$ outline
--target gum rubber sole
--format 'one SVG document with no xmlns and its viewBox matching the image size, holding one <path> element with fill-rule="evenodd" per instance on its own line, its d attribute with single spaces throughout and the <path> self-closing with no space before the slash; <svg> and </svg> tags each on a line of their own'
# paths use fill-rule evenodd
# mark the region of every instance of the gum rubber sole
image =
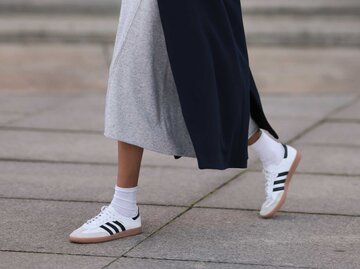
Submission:
<svg viewBox="0 0 360 269">
<path fill-rule="evenodd" d="M 135 235 L 142 233 L 142 228 L 140 225 L 140 227 L 123 231 L 123 232 L 116 233 L 116 234 L 103 237 L 91 238 L 86 238 L 72 237 L 70 236 L 69 238 L 70 242 L 76 243 L 80 243 L 84 244 L 89 243 L 96 243 L 105 242 L 109 241 L 114 240 L 125 237 Z"/>
<path fill-rule="evenodd" d="M 275 213 L 279 210 L 284 203 L 286 199 L 286 197 L 289 187 L 291 179 L 297 168 L 300 162 L 301 158 L 301 154 L 297 151 L 297 153 L 293 162 L 291 166 L 288 174 L 286 178 L 284 192 L 279 202 L 278 203 L 271 212 L 265 215 L 259 215 L 263 218 L 267 219 L 272 218 Z"/>
</svg>

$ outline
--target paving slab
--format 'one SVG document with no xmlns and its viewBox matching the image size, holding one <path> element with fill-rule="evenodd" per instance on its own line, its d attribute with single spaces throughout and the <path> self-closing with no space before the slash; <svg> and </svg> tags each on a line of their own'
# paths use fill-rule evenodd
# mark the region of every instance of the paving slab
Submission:
<svg viewBox="0 0 360 269">
<path fill-rule="evenodd" d="M 18 90 L 0 89 L 0 112 L 3 117 L 9 114 L 17 114 L 23 118 L 35 114 L 48 112 L 47 111 L 58 106 L 67 100 L 72 98 L 76 98 L 78 94 L 76 91 L 72 92 L 67 91 L 61 92 L 51 92 L 51 93 L 42 91 L 22 90 Z"/>
<path fill-rule="evenodd" d="M 219 170 L 212 170 L 208 169 L 202 170 L 196 168 L 194 169 L 178 169 L 159 167 L 141 170 L 139 187 L 141 189 L 138 196 L 140 202 L 153 204 L 182 205 L 190 206 L 190 205 L 239 173 L 240 169 L 228 169 L 223 171 Z"/>
<path fill-rule="evenodd" d="M 0 190 L 0 197 L 42 199 L 80 201 L 87 201 L 110 202 L 113 196 L 117 170 L 116 166 L 59 164 L 41 163 L 0 162 L 0 179 L 2 187 Z M 142 167 L 139 180 L 139 184 L 138 203 L 189 206 L 208 193 L 237 174 L 239 170 L 225 170 L 225 171 L 189 169 L 181 169 L 161 167 Z"/>
<path fill-rule="evenodd" d="M 185 209 L 181 207 L 147 206 L 140 206 L 142 217 L 143 233 L 138 235 L 100 244 L 91 244 L 81 245 L 68 242 L 68 235 L 75 229 L 80 226 L 88 219 L 93 217 L 98 214 L 102 204 L 96 203 L 84 203 L 80 202 L 74 203 L 67 202 L 41 201 L 14 199 L 1 199 L 0 207 L 2 214 L 1 222 L 0 250 L 38 252 L 72 254 L 80 254 L 119 257 L 126 251 L 137 244 L 149 235 L 183 211 Z"/>
<path fill-rule="evenodd" d="M 2 112 L 0 115 L 0 126 L 3 126 L 10 123 L 20 119 L 23 118 L 23 114 L 19 113 L 6 113 Z"/>
<path fill-rule="evenodd" d="M 322 16 L 294 16 L 290 15 L 278 16 L 248 15 L 244 21 L 246 29 L 248 33 L 256 33 L 269 34 L 267 33 L 291 34 L 291 33 L 312 35 L 313 34 L 320 34 L 323 38 L 328 34 L 344 34 L 343 37 L 347 34 L 353 34 L 357 35 L 359 31 L 360 20 L 354 16 L 346 16 L 340 17 L 336 15 Z M 342 33 L 340 29 L 343 27 L 346 27 Z M 327 29 L 326 25 L 330 26 Z"/>
<path fill-rule="evenodd" d="M 291 144 L 299 150 L 302 155 L 302 159 L 298 167 L 297 171 L 301 172 L 310 173 L 330 175 L 335 175 L 360 176 L 360 167 L 358 159 L 359 153 L 359 149 L 358 147 L 322 145 L 315 145 L 297 144 L 296 142 Z M 252 170 L 256 170 L 260 171 L 261 167 L 259 162 L 255 162 L 248 167 Z"/>
<path fill-rule="evenodd" d="M 144 152 L 143 164 L 149 166 L 167 166 L 172 167 L 185 168 L 198 169 L 197 159 L 192 157 L 183 157 L 179 159 L 174 159 L 174 157 L 169 155 L 162 154 L 152 151 L 148 150 Z M 249 168 L 253 166 L 257 161 L 257 160 L 253 154 L 253 153 L 249 151 L 249 155 L 248 164 L 247 164 Z M 237 168 L 229 168 L 224 170 L 231 170 L 240 171 L 243 169 Z"/>
<path fill-rule="evenodd" d="M 335 0 L 311 0 L 299 1 L 277 0 L 268 1 L 266 0 L 242 0 L 242 7 L 249 9 L 251 8 L 273 10 L 273 11 L 277 10 L 278 12 L 284 9 L 289 10 L 291 7 L 291 11 L 306 10 L 312 10 L 319 11 L 319 9 L 325 9 L 330 8 L 335 10 L 335 11 L 345 7 L 352 8 L 352 9 L 360 7 L 359 1 L 355 0 L 346 0 L 341 3 Z M 11 1 L 7 0 L 5 1 Z"/>
<path fill-rule="evenodd" d="M 103 50 L 100 46 L 84 45 L 48 44 L 0 44 L 0 61 L 2 64 L 0 68 L 0 89 L 17 90 L 33 90 L 60 91 L 72 89 L 80 90 L 105 89 L 107 76 L 107 63 L 103 54 Z M 22 27 L 25 29 L 29 27 L 27 22 L 23 21 Z M 2 27 L 5 25 L 0 23 Z M 72 27 L 77 28 L 73 25 Z"/>
<path fill-rule="evenodd" d="M 145 152 L 144 150 L 143 160 L 143 164 L 155 167 L 160 165 L 174 167 L 191 168 L 193 169 L 198 167 L 197 160 L 196 158 L 190 157 L 184 157 L 177 159 L 176 159 L 172 156 L 163 154 L 153 151 L 146 150 Z"/>
<path fill-rule="evenodd" d="M 117 26 L 118 26 L 119 16 L 112 16 L 80 14 L 71 15 L 55 14 L 22 14 L 14 16 L 15 15 L 10 13 L 8 14 L 2 14 L 0 21 L 0 41 L 6 42 L 31 41 L 75 42 L 88 43 L 114 43 Z"/>
<path fill-rule="evenodd" d="M 1 11 L 6 12 L 25 12 L 29 13 L 40 12 L 48 13 L 52 12 L 69 14 L 67 13 L 80 13 L 85 14 L 92 13 L 99 14 L 106 12 L 116 13 L 120 8 L 121 0 L 104 0 L 100 2 L 96 0 L 76 0 L 72 1 L 64 0 L 42 0 L 41 2 L 34 0 L 27 1 L 25 0 L 4 0 L 0 3 Z"/>
<path fill-rule="evenodd" d="M 337 113 L 330 116 L 330 118 L 335 119 L 341 119 L 356 120 L 360 120 L 360 100 L 358 100 L 358 101 L 350 106 L 345 108 Z"/>
<path fill-rule="evenodd" d="M 325 122 L 311 131 L 307 133 L 298 140 L 297 139 L 297 143 L 311 144 L 336 145 L 341 145 L 353 147 L 360 147 L 360 123 L 342 122 Z"/>
<path fill-rule="evenodd" d="M 57 269 L 71 269 L 75 268 L 82 269 L 97 269 L 101 268 L 105 266 L 114 260 L 114 258 L 99 257 L 66 255 L 48 254 L 31 253 L 11 252 L 0 252 L 0 258 L 1 262 L 0 267 L 2 269 L 16 268 L 29 269 L 37 268 L 38 269 L 46 269 L 50 268 Z"/>
<path fill-rule="evenodd" d="M 19 130 L 1 130 L 0 135 L 2 138 L 0 141 L 0 158 L 6 158 L 25 160 L 36 160 L 78 162 L 115 163 L 117 151 L 116 142 L 109 139 L 105 139 L 102 134 L 91 134 L 54 132 Z"/>
<path fill-rule="evenodd" d="M 360 218 L 354 217 L 283 213 L 271 220 L 260 219 L 255 212 L 232 210 L 193 208 L 151 237 L 127 253 L 127 256 L 162 259 L 179 259 L 239 263 L 248 263 L 261 265 L 286 266 L 298 266 L 322 268 L 358 268 L 360 264 L 360 237 L 358 233 L 358 228 L 360 224 Z"/>
<path fill-rule="evenodd" d="M 102 91 L 100 92 L 90 92 L 84 93 L 82 97 L 72 98 L 70 95 L 67 99 L 67 101 L 53 109 L 44 113 L 40 113 L 9 123 L 8 126 L 12 126 L 30 128 L 41 128 L 59 130 L 73 130 L 94 131 L 103 132 L 104 126 L 105 96 L 107 92 Z"/>
<path fill-rule="evenodd" d="M 7 159 L 31 161 L 35 160 L 55 162 L 71 162 L 109 164 L 117 164 L 117 141 L 106 137 L 102 134 L 92 133 L 75 133 L 29 130 L 12 130 L 2 129 L 0 133 L 1 138 L 0 143 L 0 158 Z M 162 154 L 146 150 L 143 159 L 142 164 L 146 166 L 170 166 L 175 167 L 194 168 L 198 166 L 195 158 L 185 158 L 175 159 L 170 155 Z"/>
<path fill-rule="evenodd" d="M 71 162 L 109 164 L 117 164 L 117 141 L 106 137 L 102 134 L 92 133 L 72 133 L 62 132 L 18 130 L 8 130 L 4 129 L 0 131 L 1 140 L 0 141 L 0 158 L 5 159 L 21 160 L 30 161 L 35 160 L 55 162 Z M 145 166 L 165 166 L 189 168 L 197 168 L 197 162 L 196 158 L 189 158 L 185 157 L 177 159 L 170 155 L 159 153 L 145 149 L 142 164 Z"/>
<path fill-rule="evenodd" d="M 271 266 L 266 266 L 234 263 L 234 264 L 229 263 L 213 262 L 189 261 L 164 260 L 158 259 L 152 259 L 130 258 L 121 258 L 113 263 L 108 267 L 105 268 L 112 269 L 120 268 L 135 269 L 141 268 L 154 269 L 182 269 L 186 268 L 191 269 L 206 269 L 204 268 L 213 269 L 271 269 L 275 267 Z M 295 267 L 285 267 L 280 268 L 290 269 Z"/>
<path fill-rule="evenodd" d="M 286 118 L 295 120 L 302 118 L 322 119 L 331 112 L 347 104 L 353 100 L 354 96 L 355 95 L 349 94 L 340 95 L 336 94 L 297 94 L 265 94 L 261 97 L 265 113 L 272 117 L 281 118 Z"/>
<path fill-rule="evenodd" d="M 359 68 L 360 62 L 360 53 L 358 49 L 344 48 L 325 48 L 303 47 L 299 48 L 293 47 L 256 47 L 249 45 L 249 59 L 258 88 L 264 92 L 294 93 L 299 92 L 315 93 L 319 92 L 328 94 L 331 93 L 358 92 L 359 78 L 356 72 Z M 304 106 L 308 105 L 305 102 Z"/>
<path fill-rule="evenodd" d="M 267 118 L 271 125 L 278 134 L 279 136 L 279 141 L 284 143 L 295 138 L 296 137 L 300 134 L 318 121 L 318 119 L 312 118 L 299 118 L 295 120 L 294 119 L 286 118 L 273 117 L 269 115 Z M 248 156 L 252 156 L 254 155 L 250 155 Z"/>
<path fill-rule="evenodd" d="M 360 191 L 360 176 L 354 177 L 319 175 L 313 175 L 295 174 L 291 182 L 291 186 L 287 196 L 287 200 L 281 209 L 282 211 L 299 212 L 329 214 L 344 214 L 360 216 L 360 199 L 359 195 Z M 259 172 L 247 172 L 216 191 L 200 202 L 195 206 L 247 209 L 259 210 L 265 198 L 265 182 L 263 174 Z"/>
<path fill-rule="evenodd" d="M 249 45 L 293 46 L 297 47 L 301 46 L 334 47 L 359 47 L 360 43 L 360 33 L 359 31 L 360 21 L 357 16 L 343 16 L 341 17 L 337 14 L 326 16 L 294 16 L 290 13 L 283 16 L 268 16 L 268 14 L 256 15 L 248 15 L 244 20 L 244 24 L 247 35 L 246 39 Z"/>
</svg>

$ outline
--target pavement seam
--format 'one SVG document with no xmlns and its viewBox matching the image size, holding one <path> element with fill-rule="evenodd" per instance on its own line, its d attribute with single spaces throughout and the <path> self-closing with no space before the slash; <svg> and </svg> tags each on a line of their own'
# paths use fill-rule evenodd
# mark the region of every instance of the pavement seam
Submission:
<svg viewBox="0 0 360 269">
<path fill-rule="evenodd" d="M 71 161 L 52 160 L 36 159 L 28 159 L 8 158 L 0 158 L 0 162 L 15 162 L 30 163 L 34 163 L 55 164 L 59 164 L 80 165 L 88 165 L 113 166 L 117 166 L 117 163 L 105 162 L 93 162 Z M 193 170 L 197 167 L 178 166 L 172 165 L 158 165 L 146 164 L 142 164 L 141 167 L 146 168 L 159 168 L 176 169 Z"/>
<path fill-rule="evenodd" d="M 60 99 L 60 101 L 55 102 L 57 103 L 50 104 L 40 109 L 27 113 L 25 113 L 17 118 L 13 120 L 7 121 L 4 125 L 0 126 L 0 130 L 2 130 L 10 127 L 11 129 L 11 126 L 7 127 L 6 125 L 11 124 L 12 124 L 25 120 L 34 116 L 39 115 L 43 113 L 49 112 L 58 108 L 65 104 L 66 104 L 67 100 L 68 102 L 67 98 L 63 98 L 65 99 Z M 80 98 L 81 94 L 79 91 L 78 93 L 73 94 L 72 93 L 71 98 Z"/>
<path fill-rule="evenodd" d="M 0 249 L 0 252 L 11 252 L 20 253 L 45 254 L 59 255 L 70 256 L 76 256 L 93 257 L 111 258 L 117 258 L 117 256 L 101 255 L 80 254 L 69 253 L 53 252 L 48 252 L 34 251 L 18 250 L 4 249 Z"/>
<path fill-rule="evenodd" d="M 322 176 L 326 176 L 343 177 L 360 177 L 360 174 L 353 174 L 335 173 L 337 174 L 332 173 L 316 172 L 297 171 L 296 171 L 296 175 L 309 175 Z M 253 167 L 254 168 L 249 168 L 248 172 L 261 172 L 261 169 Z"/>
<path fill-rule="evenodd" d="M 65 161 L 48 160 L 36 159 L 28 159 L 6 158 L 0 158 L 0 162 L 13 162 L 26 163 L 30 163 L 37 164 L 35 163 L 52 164 L 77 165 L 89 165 L 110 166 L 117 166 L 116 162 L 112 163 L 90 162 Z M 317 172 L 297 171 L 296 174 L 311 175 L 337 176 L 348 177 L 359 177 L 360 174 L 355 174 L 333 173 Z M 193 170 L 197 168 L 193 167 L 180 166 L 164 165 L 160 165 L 142 164 L 141 166 L 145 168 L 161 168 L 172 169 L 189 170 Z M 252 163 L 251 167 L 245 169 L 248 172 L 261 172 L 261 170 L 255 166 L 259 163 L 259 161 Z"/>
<path fill-rule="evenodd" d="M 360 119 L 343 118 L 331 118 L 331 115 L 330 118 L 327 119 L 327 122 L 332 123 L 344 123 L 342 124 L 353 123 L 358 124 L 360 123 Z"/>
<path fill-rule="evenodd" d="M 307 212 L 297 211 L 293 211 L 279 210 L 278 213 L 289 214 L 309 215 L 314 215 L 329 216 L 348 217 L 352 217 L 356 218 L 360 217 L 360 215 L 343 214 L 335 213 Z M 254 209 L 238 208 L 224 207 L 204 206 L 196 206 L 193 208 L 205 209 L 224 210 L 243 211 L 253 212 L 257 212 L 260 210 L 258 209 Z"/>
<path fill-rule="evenodd" d="M 108 201 L 92 201 L 68 200 L 55 199 L 39 198 L 34 198 L 12 197 L 0 197 L 0 200 L 18 200 L 23 201 L 21 200 L 27 201 L 25 200 L 32 201 L 57 202 L 74 203 L 85 203 L 92 204 L 90 203 L 98 204 L 111 203 Z M 316 215 L 333 216 L 356 217 L 360 217 L 360 215 L 332 213 L 310 212 L 296 211 L 280 210 L 277 212 L 284 213 L 298 214 L 307 215 Z M 198 205 L 194 204 L 191 208 L 215 209 L 219 209 L 239 211 L 248 211 L 255 212 L 259 209 L 229 207 L 206 206 Z M 165 207 L 184 208 L 189 208 L 189 205 L 169 204 L 145 203 L 137 203 L 142 206 Z"/>
<path fill-rule="evenodd" d="M 116 259 L 108 264 L 102 267 L 102 269 L 104 269 L 108 267 L 112 264 L 117 261 L 121 258 L 125 256 L 124 255 L 139 245 L 146 240 L 151 237 L 163 228 L 165 227 L 184 214 L 192 208 L 189 207 L 187 208 L 185 208 L 184 211 L 181 212 L 175 216 L 163 225 L 158 228 L 151 233 L 142 240 L 133 246 L 128 249 L 129 250 L 124 251 L 124 253 Z"/>
<path fill-rule="evenodd" d="M 248 35 L 248 45 L 252 47 L 281 48 L 297 48 L 302 49 L 311 47 L 312 48 L 331 48 L 335 49 L 339 48 L 354 49 L 358 49 L 360 46 L 360 34 L 348 34 L 347 39 L 340 35 L 323 35 L 321 36 L 317 33 L 307 35 L 304 39 L 304 34 L 300 34 L 292 36 L 285 34 L 278 34 L 252 33 Z M 81 35 L 53 34 L 46 35 L 41 31 L 35 31 L 31 32 L 21 32 L 14 34 L 0 34 L 0 44 L 83 44 L 83 43 L 95 45 L 113 45 L 115 36 L 114 34 L 85 34 Z"/>
<path fill-rule="evenodd" d="M 5 124 L 12 124 L 20 121 L 25 120 L 32 117 L 33 116 L 40 115 L 40 114 L 48 112 L 57 108 L 62 104 L 60 100 L 60 103 L 56 104 L 52 104 L 28 113 L 24 113 L 23 115 L 19 115 L 19 117 L 15 119 L 7 121 Z M 0 126 L 0 130 L 4 128 L 6 126 Z M 65 101 L 66 100 L 62 101 L 65 102 Z"/>
<path fill-rule="evenodd" d="M 67 129 L 55 128 L 35 127 L 13 126 L 7 124 L 12 124 L 25 119 L 34 115 L 40 114 L 40 113 L 59 108 L 63 104 L 59 104 L 54 107 L 42 110 L 32 114 L 27 114 L 21 118 L 18 118 L 5 123 L 4 125 L 0 126 L 0 130 L 5 130 L 5 131 L 9 130 L 24 131 L 41 132 L 64 133 L 69 133 L 92 134 L 103 134 L 103 130 L 80 129 Z M 326 118 L 323 120 L 327 123 L 343 123 L 341 124 L 356 123 L 354 124 L 360 123 L 360 119 L 349 119 L 343 118 L 345 119 L 331 118 Z M 272 117 L 279 119 L 290 119 L 292 118 L 286 117 Z M 300 117 L 305 120 L 308 117 Z M 309 119 L 313 119 L 310 116 Z"/>
<path fill-rule="evenodd" d="M 78 203 L 91 203 L 98 204 L 110 203 L 110 201 L 100 201 L 80 200 L 67 200 L 57 199 L 43 198 L 23 197 L 12 197 L 0 196 L 0 201 L 1 199 L 6 200 L 21 200 L 36 201 L 59 202 Z M 190 205 L 169 204 L 146 203 L 139 203 L 138 201 L 138 205 L 150 206 L 169 207 L 173 207 L 186 208 Z"/>
<path fill-rule="evenodd" d="M 342 124 L 355 123 L 360 123 L 360 119 L 343 118 L 331 118 L 331 115 L 329 119 L 328 117 L 326 120 L 326 122 L 331 123 L 338 123 Z"/>
<path fill-rule="evenodd" d="M 272 265 L 257 263 L 236 262 L 217 261 L 203 260 L 187 259 L 167 258 L 146 257 L 130 256 L 125 255 L 123 258 L 138 259 L 149 260 L 170 261 L 194 262 L 201 263 L 211 263 L 218 264 L 239 265 L 251 265 L 268 267 L 273 268 L 280 268 L 285 267 L 308 269 L 319 269 L 316 267 L 308 267 L 288 265 Z"/>
<path fill-rule="evenodd" d="M 332 110 L 326 114 L 319 120 L 313 124 L 306 128 L 301 132 L 288 141 L 288 143 L 292 143 L 298 140 L 306 134 L 310 132 L 327 121 L 327 119 L 331 118 L 331 116 L 341 111 L 354 104 L 360 99 L 360 95 L 356 96 L 352 99 L 351 100 L 346 102 L 338 107 Z"/>
<path fill-rule="evenodd" d="M 336 147 L 347 148 L 359 148 L 360 146 L 360 145 L 353 145 L 337 143 L 331 143 L 325 142 L 327 143 L 317 142 L 305 142 L 299 141 L 295 143 L 298 145 L 303 145 L 315 147 L 331 147 L 338 148 Z"/>
<path fill-rule="evenodd" d="M 150 238 L 161 230 L 166 227 L 180 217 L 193 208 L 194 208 L 195 203 L 196 204 L 206 197 L 211 193 L 237 178 L 241 175 L 247 172 L 246 171 L 246 170 L 238 173 L 232 176 L 226 181 L 221 184 L 194 202 L 183 211 L 178 214 L 163 225 L 161 226 L 146 237 L 135 245 L 126 251 L 117 259 L 111 262 L 107 265 L 101 268 L 103 269 L 107 268 L 109 266 L 113 263 L 115 262 L 141 244 L 141 243 Z"/>
<path fill-rule="evenodd" d="M 10 131 L 31 132 L 43 132 L 48 133 L 71 134 L 75 133 L 76 134 L 103 134 L 103 131 L 93 130 L 87 129 L 60 129 L 36 127 L 26 127 L 18 126 L 2 125 L 4 126 L 0 126 L 0 130 L 5 131 Z M 27 117 L 17 120 L 18 121 L 26 119 L 29 115 L 26 116 Z M 14 122 L 9 123 L 13 125 Z M 47 111 L 41 111 L 44 112 L 49 112 Z M 30 116 L 34 116 L 32 115 L 30 115 Z"/>
<path fill-rule="evenodd" d="M 247 170 L 244 170 L 233 176 L 228 180 L 224 182 L 209 192 L 205 195 L 203 196 L 192 204 L 191 207 L 193 207 L 197 204 L 211 195 L 225 186 L 229 184 L 233 181 L 237 179 L 239 180 L 243 180 L 240 177 L 248 172 Z"/>
</svg>

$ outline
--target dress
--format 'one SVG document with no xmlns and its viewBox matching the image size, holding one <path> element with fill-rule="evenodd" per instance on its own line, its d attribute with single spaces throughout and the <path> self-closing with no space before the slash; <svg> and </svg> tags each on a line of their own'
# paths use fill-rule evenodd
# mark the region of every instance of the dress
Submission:
<svg viewBox="0 0 360 269">
<path fill-rule="evenodd" d="M 109 138 L 118 140 L 154 151 L 170 155 L 179 156 L 196 157 L 192 142 L 185 124 L 166 48 L 165 40 L 160 18 L 157 0 L 122 0 L 119 23 L 109 74 L 108 87 L 106 95 L 104 135 Z"/>
</svg>

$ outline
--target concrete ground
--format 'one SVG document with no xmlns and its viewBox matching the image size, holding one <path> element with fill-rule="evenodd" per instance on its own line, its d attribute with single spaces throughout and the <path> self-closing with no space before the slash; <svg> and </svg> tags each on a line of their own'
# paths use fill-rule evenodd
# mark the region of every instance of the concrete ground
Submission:
<svg viewBox="0 0 360 269">
<path fill-rule="evenodd" d="M 261 219 L 257 214 L 264 197 L 264 181 L 258 161 L 250 154 L 249 169 L 199 170 L 195 159 L 187 158 L 178 159 L 146 150 L 139 183 L 138 199 L 142 216 L 144 232 L 140 235 L 100 244 L 82 245 L 70 243 L 67 238 L 70 232 L 99 212 L 100 207 L 111 200 L 116 177 L 116 142 L 103 136 L 103 119 L 108 70 L 111 58 L 116 16 L 112 13 L 118 1 L 108 0 L 97 10 L 98 1 L 72 1 L 44 0 L 40 7 L 37 1 L 7 0 L 0 4 L 11 19 L 0 28 L 0 268 L 244 268 L 248 269 L 269 268 L 360 268 L 360 92 L 360 58 L 358 25 L 360 21 L 356 16 L 360 8 L 358 1 L 346 0 L 341 7 L 334 1 L 317 0 L 297 2 L 278 0 L 271 2 L 260 0 L 244 1 L 246 20 L 253 38 L 249 49 L 251 63 L 269 121 L 279 133 L 281 141 L 292 144 L 302 152 L 303 159 L 292 182 L 286 203 L 276 217 L 270 220 Z M 68 33 L 66 23 L 61 23 L 54 35 L 55 23 L 43 24 L 45 11 L 65 19 L 61 12 L 72 11 L 73 24 L 79 21 L 80 28 Z M 279 24 L 292 14 L 305 24 L 297 24 L 289 19 L 289 25 L 273 36 L 270 28 L 261 28 L 265 23 L 264 15 Z M 89 27 L 81 11 L 85 5 L 89 16 L 109 16 L 95 28 Z M 308 27 L 306 17 L 321 13 L 315 18 L 315 35 L 303 33 Z M 339 24 L 327 31 L 325 25 L 333 16 L 337 16 Z M 20 20 L 27 16 L 34 19 L 27 24 Z M 324 34 L 322 38 L 314 39 L 317 30 Z M 108 22 L 112 29 L 101 30 Z M 81 35 L 80 39 L 73 38 L 78 30 Z M 341 23 L 349 26 L 342 32 Z M 294 47 L 295 40 L 303 41 Z"/>
</svg>

